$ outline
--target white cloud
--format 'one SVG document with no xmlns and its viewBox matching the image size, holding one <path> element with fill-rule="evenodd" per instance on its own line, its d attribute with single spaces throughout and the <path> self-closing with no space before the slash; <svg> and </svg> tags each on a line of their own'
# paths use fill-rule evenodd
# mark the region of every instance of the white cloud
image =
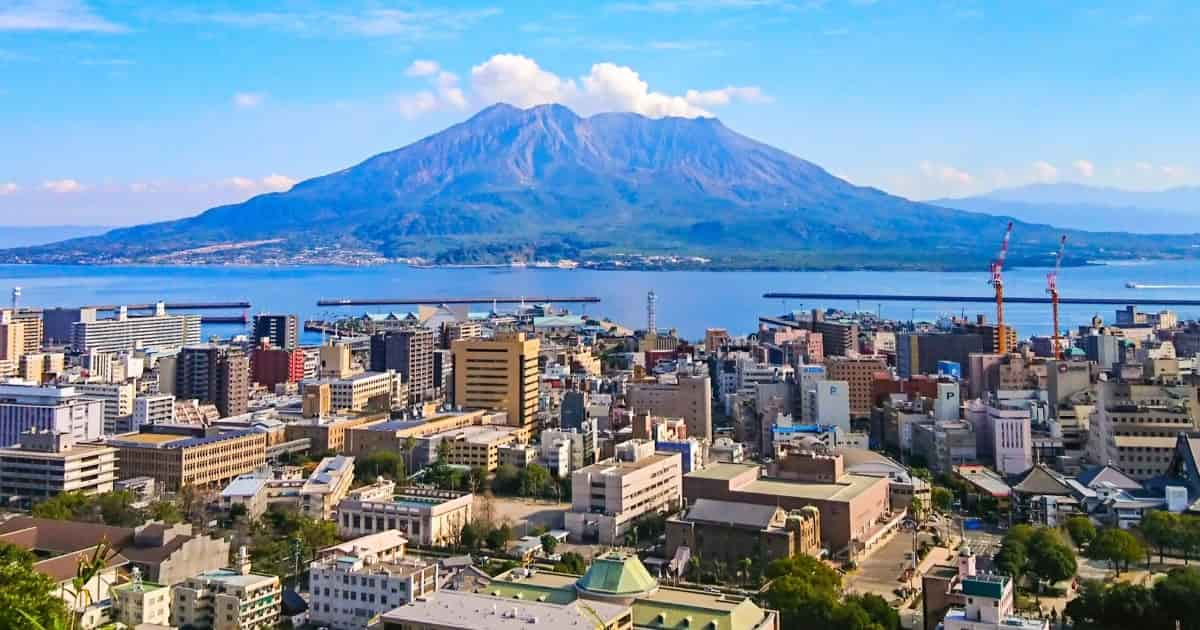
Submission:
<svg viewBox="0 0 1200 630">
<path fill-rule="evenodd" d="M 12 182 L 4 182 L 0 184 L 0 196 L 3 196 L 13 194 L 19 191 L 20 187 L 16 183 Z"/>
<path fill-rule="evenodd" d="M 1186 166 L 1178 165 L 1162 165 L 1160 168 L 1161 172 L 1168 177 L 1173 178 L 1178 178 L 1187 176 L 1189 174 L 1189 170 Z"/>
<path fill-rule="evenodd" d="M 1038 182 L 1050 182 L 1058 178 L 1058 168 L 1048 162 L 1039 160 L 1034 162 L 1032 166 L 1035 178 Z"/>
<path fill-rule="evenodd" d="M 711 116 L 705 108 L 726 105 L 735 101 L 758 103 L 768 100 L 759 87 L 750 86 L 730 86 L 717 90 L 704 91 L 690 90 L 681 96 L 650 90 L 649 85 L 632 68 L 607 62 L 593 64 L 589 73 L 576 80 L 563 78 L 540 67 L 534 59 L 518 54 L 498 54 L 471 69 L 471 84 L 475 98 L 485 103 L 504 102 L 521 107 L 552 103 L 563 104 L 584 115 L 612 111 L 629 111 L 652 117 L 677 116 L 686 117 Z"/>
<path fill-rule="evenodd" d="M 919 166 L 922 173 L 925 177 L 930 178 L 940 183 L 956 186 L 963 186 L 972 184 L 975 180 L 974 176 L 967 172 L 947 164 L 942 164 L 930 161 L 922 161 Z"/>
<path fill-rule="evenodd" d="M 768 7 L 781 4 L 780 0 L 651 0 L 647 1 L 634 1 L 618 2 L 608 5 L 609 10 L 621 12 L 656 13 L 677 13 L 683 11 L 716 10 L 727 9 L 753 9 L 763 7 Z"/>
<path fill-rule="evenodd" d="M 80 0 L 16 0 L 0 4 L 0 31 L 49 31 L 119 33 L 128 31 L 126 27 L 107 20 L 95 14 L 87 3 Z"/>
<path fill-rule="evenodd" d="M 414 119 L 426 114 L 437 110 L 440 104 L 437 96 L 432 92 L 428 90 L 423 90 L 415 93 L 401 96 L 397 99 L 396 104 L 400 112 L 405 118 Z"/>
<path fill-rule="evenodd" d="M 1139 172 L 1147 173 L 1153 171 L 1155 167 L 1151 163 L 1143 161 L 1135 162 L 1135 167 Z"/>
<path fill-rule="evenodd" d="M 411 77 L 424 77 L 436 74 L 440 70 L 440 66 L 436 61 L 419 59 L 413 61 L 405 71 L 405 75 Z"/>
<path fill-rule="evenodd" d="M 261 180 L 261 185 L 268 190 L 283 191 L 290 189 L 298 182 L 295 179 L 281 174 L 272 174 L 265 177 Z"/>
<path fill-rule="evenodd" d="M 1081 176 L 1087 178 L 1091 178 L 1095 173 L 1095 167 L 1093 163 L 1087 160 L 1080 159 L 1074 162 L 1073 166 L 1076 172 Z"/>
<path fill-rule="evenodd" d="M 249 109 L 256 108 L 263 104 L 266 98 L 266 94 L 262 92 L 236 92 L 232 98 L 234 106 L 240 109 Z"/>
<path fill-rule="evenodd" d="M 82 184 L 76 180 L 72 179 L 61 179 L 59 180 L 47 180 L 42 183 L 42 189 L 49 192 L 64 194 L 67 193 L 74 193 L 82 191 L 84 188 Z"/>
<path fill-rule="evenodd" d="M 256 189 L 256 182 L 252 179 L 239 176 L 234 176 L 222 182 L 227 186 L 240 191 L 250 191 Z"/>
</svg>

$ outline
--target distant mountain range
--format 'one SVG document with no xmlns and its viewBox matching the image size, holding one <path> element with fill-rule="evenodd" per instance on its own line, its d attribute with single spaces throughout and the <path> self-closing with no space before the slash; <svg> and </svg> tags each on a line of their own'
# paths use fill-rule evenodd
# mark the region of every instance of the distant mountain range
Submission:
<svg viewBox="0 0 1200 630">
<path fill-rule="evenodd" d="M 628 256 L 686 255 L 707 258 L 709 268 L 799 269 L 865 268 L 984 269 L 996 250 L 1008 218 L 909 201 L 873 188 L 855 186 L 802 159 L 731 131 L 715 118 L 650 118 L 628 113 L 607 113 L 584 118 L 557 104 L 521 109 L 498 103 L 459 124 L 400 149 L 377 155 L 351 168 L 301 182 L 287 192 L 261 195 L 239 204 L 216 207 L 192 218 L 114 230 L 107 234 L 0 253 L 0 260 L 64 263 L 173 260 L 182 249 L 193 259 L 220 261 L 249 254 L 261 262 L 288 251 L 304 262 L 323 262 L 335 251 L 356 251 L 396 258 L 414 258 L 435 264 L 507 262 L 516 259 L 629 260 Z M 1197 238 L 1072 232 L 1072 259 L 1194 255 Z M 1010 258 L 1013 264 L 1047 264 L 1060 230 L 1037 224 L 1018 224 Z"/>
<path fill-rule="evenodd" d="M 49 226 L 0 226 L 0 249 L 9 248 L 27 247 L 47 244 L 63 240 L 103 234 L 112 229 L 104 226 L 75 226 L 71 225 Z"/>
<path fill-rule="evenodd" d="M 1131 191 L 1108 187 L 1095 187 L 1069 183 L 1047 183 L 998 190 L 979 196 L 954 199 L 938 199 L 928 202 L 940 206 L 984 213 L 1012 216 L 1023 221 L 1050 224 L 1077 229 L 1139 233 L 1189 234 L 1200 233 L 1200 187 L 1180 187 L 1157 191 Z"/>
</svg>

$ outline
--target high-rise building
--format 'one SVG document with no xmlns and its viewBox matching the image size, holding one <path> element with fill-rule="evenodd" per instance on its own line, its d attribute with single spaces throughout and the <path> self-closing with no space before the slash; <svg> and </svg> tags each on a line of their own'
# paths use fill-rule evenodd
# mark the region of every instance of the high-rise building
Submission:
<svg viewBox="0 0 1200 630">
<path fill-rule="evenodd" d="M 1179 433 L 1194 431 L 1200 426 L 1200 407 L 1195 386 L 1184 383 L 1178 372 L 1177 362 L 1173 360 L 1160 360 L 1156 362 L 1175 366 L 1174 372 L 1133 382 L 1101 381 L 1096 384 L 1096 401 L 1090 427 L 1089 454 L 1092 461 L 1117 467 L 1132 479 L 1142 482 L 1165 474 L 1170 465 Z"/>
<path fill-rule="evenodd" d="M 153 315 L 130 316 L 125 306 L 120 307 L 115 317 L 98 320 L 96 308 L 85 308 L 80 310 L 80 320 L 72 325 L 72 346 L 76 352 L 129 350 L 138 347 L 175 348 L 198 343 L 201 338 L 201 317 L 194 315 L 168 315 L 164 303 L 158 302 Z"/>
<path fill-rule="evenodd" d="M 281 383 L 295 383 L 305 379 L 305 365 L 306 353 L 299 348 L 287 350 L 263 344 L 254 348 L 251 355 L 252 381 L 270 389 Z"/>
<path fill-rule="evenodd" d="M 187 346 L 181 349 L 176 359 L 175 382 L 175 394 L 177 398 L 192 399 L 215 404 L 223 418 L 246 413 L 248 404 L 250 372 L 249 358 L 236 349 L 209 344 L 203 345 Z"/>
<path fill-rule="evenodd" d="M 151 394 L 139 396 L 134 399 L 133 412 L 133 425 L 132 430 L 136 431 L 140 426 L 148 424 L 169 424 L 175 422 L 175 397 L 171 394 Z"/>
<path fill-rule="evenodd" d="M 134 429 L 128 425 L 133 414 L 136 389 L 132 382 L 125 383 L 82 383 L 77 386 L 78 390 L 83 393 L 85 397 L 102 401 L 104 405 L 103 421 L 105 435 L 111 435 L 115 433 L 127 432 Z"/>
<path fill-rule="evenodd" d="M 563 393 L 560 405 L 560 427 L 564 429 L 580 429 L 587 418 L 587 393 L 580 391 L 571 390 Z"/>
<path fill-rule="evenodd" d="M 24 352 L 37 352 L 42 346 L 44 326 L 42 309 L 33 308 L 10 308 L 8 309 L 0 309 L 0 320 L 5 319 L 5 312 L 10 321 L 21 325 Z"/>
<path fill-rule="evenodd" d="M 408 384 L 410 399 L 415 402 L 429 401 L 434 397 L 436 386 L 434 378 L 434 357 L 435 335 L 431 328 L 413 327 L 373 335 L 371 339 L 370 367 L 372 371 L 379 372 L 393 370 L 400 374 L 403 382 Z"/>
<path fill-rule="evenodd" d="M 299 338 L 299 321 L 297 316 L 293 314 L 259 314 L 254 316 L 253 323 L 254 342 L 269 338 L 271 346 L 286 350 L 293 350 L 298 346 Z"/>
<path fill-rule="evenodd" d="M 74 387 L 45 387 L 17 384 L 0 384 L 0 447 L 19 443 L 21 434 L 31 428 L 58 433 L 68 433 L 80 441 L 96 440 L 102 436 L 104 402 L 87 398 Z"/>
<path fill-rule="evenodd" d="M 507 424 L 513 426 L 529 426 L 536 423 L 540 391 L 538 360 L 541 342 L 537 339 L 527 339 L 524 333 L 512 332 L 501 332 L 491 339 L 461 339 L 454 342 L 454 399 L 457 406 L 467 408 L 480 408 L 507 411 Z"/>
<path fill-rule="evenodd" d="M 853 357 L 834 356 L 825 358 L 826 379 L 833 381 L 845 381 L 848 386 L 849 411 L 852 417 L 867 417 L 873 407 L 873 386 L 875 373 L 888 370 L 886 361 L 883 357 L 873 356 L 859 356 Z"/>
<path fill-rule="evenodd" d="M 636 414 L 649 413 L 654 416 L 683 418 L 687 428 L 687 435 L 703 441 L 711 441 L 713 437 L 712 422 L 712 397 L 711 378 L 706 374 L 701 375 L 682 373 L 666 375 L 656 382 L 642 382 L 630 384 L 628 395 L 628 401 L 631 411 Z"/>
</svg>

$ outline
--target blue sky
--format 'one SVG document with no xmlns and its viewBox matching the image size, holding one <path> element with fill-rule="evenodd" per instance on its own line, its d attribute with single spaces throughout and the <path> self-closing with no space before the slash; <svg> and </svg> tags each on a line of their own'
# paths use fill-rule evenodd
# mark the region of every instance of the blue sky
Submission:
<svg viewBox="0 0 1200 630">
<path fill-rule="evenodd" d="M 897 0 L 616 0 L 610 2 L 498 3 L 334 2 L 220 3 L 42 0 L 0 0 L 0 224 L 119 224 L 180 217 L 347 166 L 440 130 L 498 99 L 524 105 L 560 101 L 584 113 L 627 109 L 650 115 L 716 115 L 732 128 L 820 164 L 841 177 L 914 198 L 957 196 L 1038 181 L 1070 181 L 1138 189 L 1200 184 L 1200 85 L 1194 78 L 1200 59 L 1200 3 L 1159 0 L 1124 2 Z"/>
</svg>

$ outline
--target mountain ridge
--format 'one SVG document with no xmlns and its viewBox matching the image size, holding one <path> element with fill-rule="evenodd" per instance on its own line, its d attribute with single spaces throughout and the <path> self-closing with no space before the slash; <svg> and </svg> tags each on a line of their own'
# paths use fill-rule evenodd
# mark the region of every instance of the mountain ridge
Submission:
<svg viewBox="0 0 1200 630">
<path fill-rule="evenodd" d="M 292 251 L 352 250 L 380 256 L 446 264 L 556 258 L 596 261 L 628 257 L 684 256 L 708 259 L 709 268 L 979 268 L 992 257 L 1008 218 L 911 201 L 841 180 L 816 164 L 737 133 L 714 118 L 651 118 L 629 113 L 604 113 L 582 118 L 559 104 L 522 109 L 498 103 L 455 125 L 400 148 L 376 154 L 348 168 L 300 182 L 287 191 L 256 196 L 244 202 L 215 207 L 193 217 L 114 230 L 101 236 L 70 240 L 47 247 L 0 251 L 0 258 L 19 262 L 140 261 L 224 244 L 262 242 L 259 261 Z M 1121 235 L 1078 232 L 1072 235 L 1074 263 L 1090 257 L 1128 257 L 1150 252 L 1165 256 L 1191 256 L 1195 239 L 1179 237 L 1140 241 Z M 1010 254 L 1013 264 L 1045 264 L 1060 231 L 1041 224 L 1020 224 Z M 227 246 L 209 256 L 213 261 L 228 260 Z"/>
</svg>

